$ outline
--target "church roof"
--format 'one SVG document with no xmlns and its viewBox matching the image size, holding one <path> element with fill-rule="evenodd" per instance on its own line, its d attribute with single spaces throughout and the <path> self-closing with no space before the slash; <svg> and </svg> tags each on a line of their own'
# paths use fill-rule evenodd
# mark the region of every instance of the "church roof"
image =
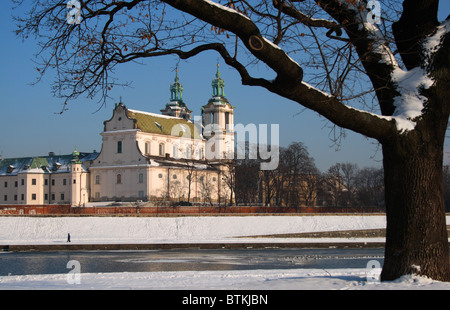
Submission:
<svg viewBox="0 0 450 310">
<path fill-rule="evenodd" d="M 7 158 L 0 160 L 0 176 L 11 175 L 16 175 L 19 173 L 55 173 L 70 172 L 70 165 L 73 159 L 73 154 L 68 155 L 59 155 L 39 156 L 33 157 L 11 158 Z M 98 153 L 80 153 L 79 158 L 81 162 L 92 160 L 98 156 Z"/>
<path fill-rule="evenodd" d="M 127 116 L 132 119 L 136 120 L 136 127 L 144 132 L 168 135 L 171 135 L 179 137 L 184 136 L 197 139 L 202 139 L 201 128 L 195 128 L 196 125 L 191 121 L 182 118 L 145 112 L 129 109 L 127 109 Z"/>
</svg>

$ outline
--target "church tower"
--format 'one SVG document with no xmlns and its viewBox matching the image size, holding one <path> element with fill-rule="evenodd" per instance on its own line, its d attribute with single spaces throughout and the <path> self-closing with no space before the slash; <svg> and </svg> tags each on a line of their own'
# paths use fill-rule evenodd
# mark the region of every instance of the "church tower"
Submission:
<svg viewBox="0 0 450 310">
<path fill-rule="evenodd" d="M 206 146 L 206 156 L 208 160 L 232 159 L 234 156 L 234 108 L 226 97 L 224 91 L 225 83 L 221 76 L 218 63 L 217 67 L 217 71 L 211 85 L 213 90 L 212 96 L 206 105 L 202 107 L 202 117 L 204 129 L 203 136 L 207 139 Z"/>
<path fill-rule="evenodd" d="M 178 70 L 177 68 L 174 83 L 171 83 L 170 88 L 171 97 L 169 102 L 166 105 L 165 109 L 161 110 L 162 114 L 165 115 L 183 118 L 190 121 L 191 115 L 191 111 L 187 107 L 182 98 L 183 90 L 183 85 L 180 83 L 178 75 Z"/>
</svg>

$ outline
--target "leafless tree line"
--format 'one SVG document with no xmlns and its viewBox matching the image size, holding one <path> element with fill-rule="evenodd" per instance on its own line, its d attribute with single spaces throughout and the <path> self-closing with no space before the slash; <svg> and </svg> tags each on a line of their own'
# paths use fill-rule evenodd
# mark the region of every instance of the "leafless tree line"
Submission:
<svg viewBox="0 0 450 310">
<path fill-rule="evenodd" d="M 277 169 L 260 171 L 259 159 L 236 159 L 235 168 L 236 177 L 235 184 L 236 204 L 257 204 L 267 206 L 284 206 L 289 207 L 312 206 L 351 207 L 355 208 L 370 207 L 384 208 L 383 168 L 369 167 L 359 168 L 357 164 L 351 163 L 337 163 L 324 172 L 320 172 L 304 144 L 300 142 L 295 142 L 286 147 L 280 147 L 279 164 Z"/>
</svg>

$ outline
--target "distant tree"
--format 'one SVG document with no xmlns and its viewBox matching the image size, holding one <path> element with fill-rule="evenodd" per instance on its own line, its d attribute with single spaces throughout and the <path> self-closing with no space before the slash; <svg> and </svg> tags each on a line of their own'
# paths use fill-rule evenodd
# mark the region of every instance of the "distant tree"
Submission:
<svg viewBox="0 0 450 310">
<path fill-rule="evenodd" d="M 76 98 L 81 94 L 92 96 L 98 93 L 106 100 L 110 89 L 118 82 L 111 75 L 116 65 L 163 55 L 175 55 L 187 59 L 205 51 L 216 51 L 226 63 L 237 71 L 245 85 L 259 86 L 318 113 L 339 127 L 351 130 L 378 141 L 382 145 L 387 221 L 385 258 L 381 276 L 382 280 L 392 280 L 406 274 L 415 273 L 437 280 L 450 281 L 449 249 L 443 195 L 443 145 L 450 109 L 450 20 L 439 22 L 437 16 L 439 0 L 374 1 L 356 0 L 320 0 L 224 1 L 223 5 L 207 0 L 133 0 L 125 1 L 81 0 L 81 15 L 67 19 L 67 0 L 34 0 L 27 15 L 16 19 L 19 24 L 17 33 L 25 38 L 33 34 L 40 36 L 42 50 L 38 59 L 43 61 L 38 68 L 43 74 L 53 67 L 57 75 L 54 93 L 68 100 Z M 267 65 L 273 74 L 263 77 L 255 77 L 260 71 L 252 72 L 248 64 L 257 62 Z"/>
<path fill-rule="evenodd" d="M 260 172 L 263 195 L 265 198 L 265 205 L 290 206 L 300 207 L 306 201 L 309 203 L 315 199 L 313 190 L 317 175 L 314 178 L 313 174 L 318 174 L 318 170 L 315 165 L 314 160 L 309 154 L 307 149 L 302 142 L 293 142 L 287 148 L 280 147 L 279 162 L 277 169 L 264 171 Z"/>
<path fill-rule="evenodd" d="M 260 188 L 260 164 L 258 160 L 254 159 L 250 159 L 240 159 L 236 161 L 236 202 L 240 204 L 251 204 L 260 202 L 259 198 L 260 198 L 259 192 Z"/>
<path fill-rule="evenodd" d="M 221 170 L 221 174 L 222 180 L 225 186 L 226 192 L 227 192 L 229 196 L 228 197 L 224 197 L 225 199 L 225 203 L 227 200 L 229 205 L 235 205 L 236 203 L 235 197 L 236 185 L 236 160 L 232 159 L 233 160 L 227 160 L 222 163 L 224 167 L 225 168 Z"/>
<path fill-rule="evenodd" d="M 366 167 L 358 170 L 355 178 L 356 182 L 355 182 L 357 205 L 364 207 L 377 207 L 384 208 L 384 192 L 383 173 L 383 169 L 381 168 Z"/>
<path fill-rule="evenodd" d="M 341 163 L 336 163 L 328 169 L 325 177 L 328 179 L 328 182 L 331 186 L 330 194 L 332 195 L 332 200 L 333 206 L 338 207 L 349 206 L 349 199 L 348 201 L 349 196 L 348 194 L 349 190 L 346 182 L 344 179 L 343 172 L 341 168 Z"/>
</svg>

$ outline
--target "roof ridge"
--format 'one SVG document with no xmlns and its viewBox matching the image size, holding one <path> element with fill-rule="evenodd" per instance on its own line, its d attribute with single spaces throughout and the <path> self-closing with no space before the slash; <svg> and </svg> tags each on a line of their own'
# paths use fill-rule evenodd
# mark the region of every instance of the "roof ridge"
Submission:
<svg viewBox="0 0 450 310">
<path fill-rule="evenodd" d="M 160 114 L 149 112 L 142 111 L 133 109 L 126 109 L 129 111 L 133 113 L 143 114 L 146 115 L 162 118 L 178 120 L 184 120 L 187 122 L 192 122 L 183 118 L 172 116 Z"/>
</svg>

